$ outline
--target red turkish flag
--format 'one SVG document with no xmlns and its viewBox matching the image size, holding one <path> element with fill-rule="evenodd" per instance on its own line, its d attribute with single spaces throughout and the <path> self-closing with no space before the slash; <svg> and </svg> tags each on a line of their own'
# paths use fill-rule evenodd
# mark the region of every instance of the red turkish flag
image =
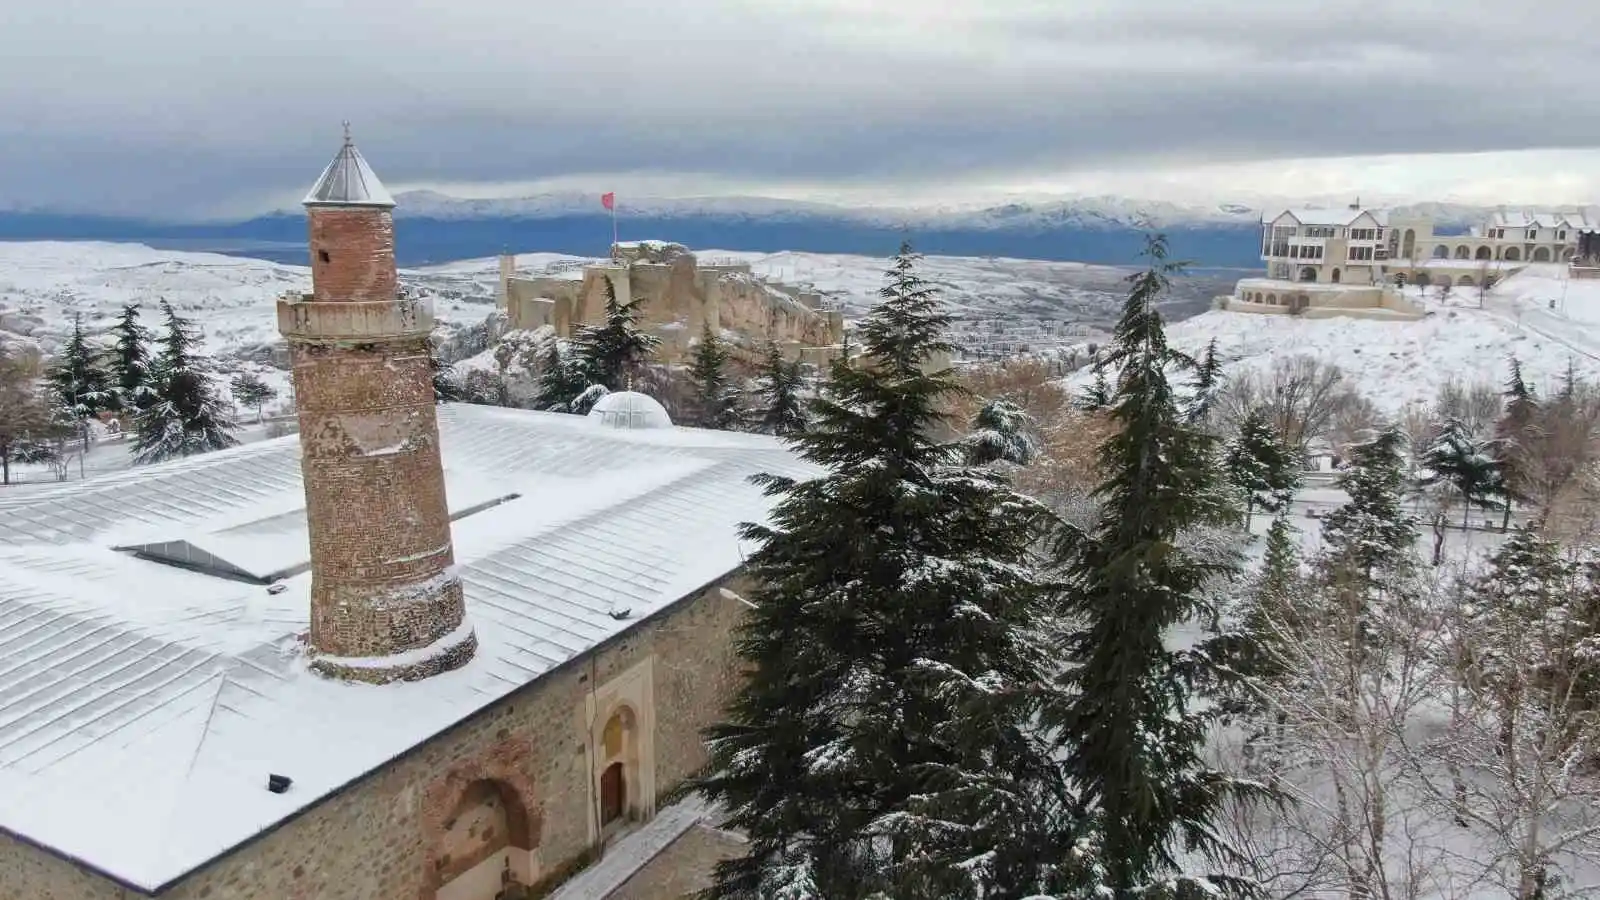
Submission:
<svg viewBox="0 0 1600 900">
<path fill-rule="evenodd" d="M 602 195 L 601 200 L 603 207 L 607 210 L 614 210 L 615 202 L 615 197 L 614 192 L 609 192 Z"/>
</svg>

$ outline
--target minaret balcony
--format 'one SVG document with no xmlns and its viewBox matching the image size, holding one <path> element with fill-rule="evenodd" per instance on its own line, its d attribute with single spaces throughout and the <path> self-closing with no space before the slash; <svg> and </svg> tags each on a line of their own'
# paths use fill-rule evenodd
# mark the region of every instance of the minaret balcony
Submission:
<svg viewBox="0 0 1600 900">
<path fill-rule="evenodd" d="M 286 339 L 294 342 L 332 344 L 362 344 L 425 338 L 433 331 L 435 320 L 431 299 L 404 295 L 388 301 L 330 302 L 314 300 L 313 295 L 295 292 L 286 295 L 277 302 L 278 329 Z"/>
</svg>

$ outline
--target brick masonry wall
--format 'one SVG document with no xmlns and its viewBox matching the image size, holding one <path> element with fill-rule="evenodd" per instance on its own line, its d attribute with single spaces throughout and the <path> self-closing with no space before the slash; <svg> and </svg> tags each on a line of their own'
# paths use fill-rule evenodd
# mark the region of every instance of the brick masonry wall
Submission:
<svg viewBox="0 0 1600 900">
<path fill-rule="evenodd" d="M 307 212 L 315 299 L 330 301 L 369 301 L 392 300 L 397 296 L 398 283 L 394 260 L 394 226 L 391 212 L 387 209 L 354 207 L 311 207 Z"/>
<path fill-rule="evenodd" d="M 409 341 L 354 348 L 296 344 L 294 351 L 294 372 L 314 573 L 310 641 L 319 651 L 342 656 L 384 655 L 429 644 L 462 623 L 460 584 L 440 578 L 453 561 L 426 337 Z"/>
<path fill-rule="evenodd" d="M 587 821 L 589 798 L 582 710 L 588 692 L 654 653 L 658 793 L 668 791 L 703 765 L 706 758 L 699 730 L 719 719 L 737 680 L 731 633 L 745 607 L 712 590 L 488 708 L 288 822 L 177 883 L 159 897 L 170 900 L 432 900 L 447 863 L 440 860 L 446 822 L 468 785 L 481 778 L 494 778 L 510 786 L 526 807 L 528 833 L 538 845 L 545 873 L 558 872 L 581 861 L 588 850 Z M 40 851 L 0 836 L 0 898 L 39 900 L 122 900 L 133 895 Z"/>
</svg>

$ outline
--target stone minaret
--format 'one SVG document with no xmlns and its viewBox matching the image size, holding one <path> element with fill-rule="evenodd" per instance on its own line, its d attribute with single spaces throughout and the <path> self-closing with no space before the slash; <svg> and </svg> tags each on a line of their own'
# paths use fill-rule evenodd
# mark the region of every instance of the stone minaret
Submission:
<svg viewBox="0 0 1600 900">
<path fill-rule="evenodd" d="M 344 145 L 303 202 L 308 212 L 313 292 L 278 301 L 279 329 L 291 347 L 312 563 L 310 634 L 311 666 L 326 675 L 379 683 L 422 678 L 464 665 L 476 650 L 476 638 L 465 616 L 462 587 L 456 575 L 440 453 L 428 344 L 433 318 L 430 302 L 401 294 L 394 261 L 393 200 L 352 143 L 347 126 Z"/>
</svg>

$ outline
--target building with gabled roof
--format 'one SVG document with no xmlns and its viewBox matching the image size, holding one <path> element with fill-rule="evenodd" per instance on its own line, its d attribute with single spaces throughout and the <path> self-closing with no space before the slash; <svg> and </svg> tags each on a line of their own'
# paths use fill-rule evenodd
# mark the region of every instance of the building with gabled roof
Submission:
<svg viewBox="0 0 1600 900">
<path fill-rule="evenodd" d="M 1600 277 L 1600 237 L 1596 217 L 1584 211 L 1551 212 L 1497 211 L 1463 234 L 1437 234 L 1431 218 L 1363 208 L 1358 205 L 1334 209 L 1287 209 L 1262 222 L 1262 257 L 1267 276 L 1242 279 L 1231 296 L 1217 298 L 1216 306 L 1234 311 L 1313 316 L 1352 316 L 1403 320 L 1419 318 L 1424 312 L 1399 289 L 1409 285 L 1479 288 L 1496 282 L 1532 263 L 1570 263 L 1575 277 L 1588 271 L 1581 261 L 1592 258 L 1596 277 Z"/>
<path fill-rule="evenodd" d="M 308 198 L 314 290 L 280 304 L 280 322 L 293 347 L 301 434 L 0 499 L 0 897 L 87 900 L 137 897 L 320 900 L 499 900 L 559 885 L 596 860 L 615 858 L 607 877 L 691 845 L 697 858 L 737 853 L 737 841 L 684 812 L 650 829 L 659 801 L 706 761 L 700 730 L 718 719 L 738 677 L 731 635 L 745 608 L 739 524 L 766 519 L 772 500 L 748 480 L 759 471 L 803 476 L 812 470 L 774 438 L 673 427 L 648 399 L 614 395 L 605 414 L 590 417 L 433 403 L 425 353 L 415 359 L 432 311 L 393 286 L 391 205 L 350 141 Z"/>
</svg>

